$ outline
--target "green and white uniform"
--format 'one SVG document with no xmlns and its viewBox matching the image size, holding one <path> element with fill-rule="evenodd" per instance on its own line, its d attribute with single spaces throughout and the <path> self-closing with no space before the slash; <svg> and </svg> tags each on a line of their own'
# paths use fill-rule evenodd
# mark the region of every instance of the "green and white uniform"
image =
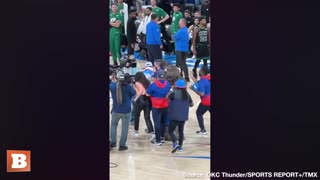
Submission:
<svg viewBox="0 0 320 180">
<path fill-rule="evenodd" d="M 111 26 L 109 32 L 109 47 L 112 54 L 112 57 L 113 61 L 116 61 L 120 59 L 120 50 L 119 52 L 120 46 L 120 42 L 121 32 L 123 21 L 123 16 L 118 13 L 116 14 L 110 13 L 109 18 L 110 16 L 110 22 L 111 22 L 115 23 L 117 20 L 121 21 L 121 23 L 120 27 L 116 28 L 116 27 Z"/>
<path fill-rule="evenodd" d="M 173 36 L 176 32 L 178 32 L 179 28 L 179 22 L 181 18 L 182 20 L 183 16 L 182 14 L 179 10 L 178 12 L 174 12 L 173 15 L 171 27 L 171 32 Z"/>
<path fill-rule="evenodd" d="M 157 14 L 158 18 L 158 21 L 161 21 L 167 14 L 163 9 L 159 7 L 154 7 L 156 8 L 152 8 L 152 12 L 156 14 Z"/>
</svg>

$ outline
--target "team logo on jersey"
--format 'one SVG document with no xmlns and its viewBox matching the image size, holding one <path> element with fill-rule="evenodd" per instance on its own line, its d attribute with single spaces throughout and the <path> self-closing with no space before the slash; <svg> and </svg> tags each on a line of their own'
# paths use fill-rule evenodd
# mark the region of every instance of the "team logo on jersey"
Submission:
<svg viewBox="0 0 320 180">
<path fill-rule="evenodd" d="M 110 21 L 114 23 L 116 20 L 116 18 L 111 18 L 111 20 Z"/>
</svg>

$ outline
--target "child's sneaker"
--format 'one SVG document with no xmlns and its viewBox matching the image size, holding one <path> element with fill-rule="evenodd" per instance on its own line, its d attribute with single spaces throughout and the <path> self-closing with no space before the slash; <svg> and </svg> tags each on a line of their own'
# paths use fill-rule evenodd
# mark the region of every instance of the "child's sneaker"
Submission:
<svg viewBox="0 0 320 180">
<path fill-rule="evenodd" d="M 153 133 L 151 133 L 150 138 L 151 136 L 150 140 L 151 142 L 154 138 L 155 140 L 155 134 Z"/>
<path fill-rule="evenodd" d="M 184 151 L 183 150 L 182 146 L 179 146 L 177 150 L 180 152 Z"/>
<path fill-rule="evenodd" d="M 165 137 L 161 137 L 161 143 L 165 143 Z"/>
<path fill-rule="evenodd" d="M 134 131 L 133 134 L 134 137 L 138 137 L 139 136 L 138 131 Z"/>
<path fill-rule="evenodd" d="M 207 131 L 205 130 L 199 130 L 201 131 L 196 131 L 197 134 L 206 135 L 207 133 Z"/>
<path fill-rule="evenodd" d="M 171 152 L 174 153 L 175 153 L 178 148 L 179 148 L 179 145 L 177 143 L 173 143 L 173 148 Z"/>
<path fill-rule="evenodd" d="M 159 146 L 163 144 L 160 142 L 156 142 L 156 141 L 155 137 L 152 141 L 151 139 L 151 143 L 152 143 Z"/>
</svg>

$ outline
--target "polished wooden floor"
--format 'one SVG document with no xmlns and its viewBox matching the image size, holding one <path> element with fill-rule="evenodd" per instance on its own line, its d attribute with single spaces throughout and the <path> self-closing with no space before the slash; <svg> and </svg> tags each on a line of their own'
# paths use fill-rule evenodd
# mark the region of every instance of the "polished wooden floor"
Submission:
<svg viewBox="0 0 320 180">
<path fill-rule="evenodd" d="M 199 128 L 196 116 L 196 110 L 200 101 L 200 97 L 190 90 L 188 91 L 193 99 L 195 105 L 189 109 L 189 119 L 186 123 L 185 128 L 185 139 L 182 152 L 171 153 L 172 146 L 172 142 L 166 141 L 161 147 L 150 143 L 150 135 L 147 135 L 144 130 L 146 126 L 143 117 L 143 112 L 140 118 L 139 137 L 133 137 L 133 126 L 129 126 L 129 131 L 127 145 L 129 149 L 126 151 L 119 151 L 117 147 L 110 151 L 110 180 L 117 180 L 171 180 L 186 179 L 186 173 L 202 173 L 206 174 L 210 172 L 210 146 L 210 113 L 208 112 L 204 115 L 205 125 L 208 135 L 200 135 L 195 133 Z M 118 127 L 118 136 L 117 141 L 120 141 L 121 125 L 121 120 Z M 200 179 L 210 179 L 205 176 Z M 188 82 L 188 86 L 192 85 Z"/>
</svg>

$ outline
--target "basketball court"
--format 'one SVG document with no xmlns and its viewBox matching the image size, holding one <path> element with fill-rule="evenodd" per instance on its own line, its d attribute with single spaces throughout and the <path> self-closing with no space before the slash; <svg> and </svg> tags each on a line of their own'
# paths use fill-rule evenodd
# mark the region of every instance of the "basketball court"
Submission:
<svg viewBox="0 0 320 180">
<path fill-rule="evenodd" d="M 211 132 L 210 127 L 210 113 L 208 112 L 204 114 L 204 122 L 208 135 L 202 135 L 196 134 L 196 131 L 200 130 L 196 116 L 196 111 L 200 101 L 200 97 L 191 90 L 187 89 L 194 102 L 194 106 L 189 109 L 189 119 L 185 125 L 185 138 L 182 152 L 171 153 L 172 147 L 172 141 L 167 141 L 160 146 L 150 143 L 151 136 L 145 133 L 145 122 L 142 112 L 140 117 L 139 136 L 137 137 L 133 136 L 134 127 L 130 124 L 127 143 L 128 150 L 124 151 L 118 151 L 119 142 L 117 142 L 117 147 L 110 151 L 110 180 L 145 180 L 169 180 L 173 179 L 177 180 L 182 179 L 186 179 L 185 174 L 188 173 L 202 173 L 206 174 L 210 172 L 210 147 L 210 136 Z M 121 127 L 121 121 L 119 121 L 117 136 L 117 141 L 120 141 Z M 143 67 L 146 61 L 137 60 L 137 67 Z M 200 179 L 211 179 L 206 176 Z M 192 82 L 188 83 L 188 87 L 194 83 Z M 110 108 L 112 105 L 112 100 L 110 100 Z M 189 73 L 192 69 L 189 65 Z M 111 118 L 109 121 L 111 128 Z"/>
</svg>

